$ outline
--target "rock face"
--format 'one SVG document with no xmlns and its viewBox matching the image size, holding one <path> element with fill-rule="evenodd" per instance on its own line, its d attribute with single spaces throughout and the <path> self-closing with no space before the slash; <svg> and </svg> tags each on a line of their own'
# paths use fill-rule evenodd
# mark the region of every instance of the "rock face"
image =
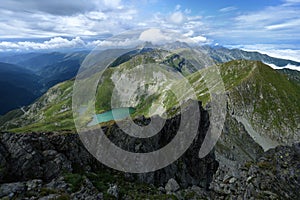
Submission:
<svg viewBox="0 0 300 200">
<path fill-rule="evenodd" d="M 178 184 L 175 179 L 171 178 L 173 179 L 170 179 L 167 183 L 165 187 L 165 189 L 168 193 L 175 192 L 178 190 L 179 190 L 180 186 Z"/>
<path fill-rule="evenodd" d="M 298 199 L 300 195 L 300 143 L 290 146 L 280 146 L 270 150 L 265 153 L 254 162 L 247 162 L 236 170 L 234 174 L 223 169 L 219 168 L 212 183 L 210 188 L 214 193 L 214 198 L 217 199 Z"/>
<path fill-rule="evenodd" d="M 116 196 L 116 192 L 111 192 L 119 186 L 114 185 L 108 190 L 100 191 L 95 188 L 88 178 L 82 177 L 77 179 L 84 180 L 80 183 L 87 186 L 80 189 L 80 187 L 75 191 L 70 192 L 70 188 L 63 177 L 66 173 L 76 174 L 95 173 L 107 169 L 90 154 L 84 147 L 77 134 L 67 133 L 30 133 L 26 134 L 0 133 L 0 184 L 3 183 L 0 188 L 0 197 L 7 196 L 15 197 L 25 192 L 27 194 L 30 187 L 41 188 L 49 187 L 64 191 L 71 197 L 75 199 L 100 198 L 100 193 L 110 191 L 109 194 Z M 208 128 L 209 124 L 209 120 L 208 113 L 199 105 L 201 118 L 195 139 L 192 144 L 182 157 L 169 166 L 155 172 L 140 174 L 126 174 L 127 179 L 145 183 L 153 184 L 157 186 L 165 186 L 169 180 L 176 179 L 177 183 L 175 191 L 172 183 L 172 189 L 174 192 L 180 188 L 186 188 L 193 185 L 197 185 L 207 189 L 218 166 L 213 151 L 203 159 L 198 159 L 198 153 Z M 139 152 L 145 152 L 160 148 L 172 140 L 175 135 L 180 124 L 181 116 L 179 115 L 167 120 L 164 127 L 157 136 L 153 137 L 148 141 L 129 137 L 129 135 L 125 134 L 121 135 L 121 131 L 116 124 L 103 128 L 110 140 L 124 149 Z M 147 124 L 150 120 L 142 117 L 135 120 L 136 123 Z M 31 181 L 37 179 L 40 186 L 27 186 L 33 185 Z M 58 198 L 51 193 L 51 198 Z M 112 174 L 118 173 L 113 170 Z"/>
<path fill-rule="evenodd" d="M 46 181 L 49 181 L 65 172 L 77 172 L 81 170 L 88 170 L 97 169 L 100 167 L 100 163 L 89 154 L 86 149 L 82 146 L 81 142 L 76 134 L 68 134 L 40 133 L 24 134 L 2 133 L 0 136 L 0 149 L 2 149 L 0 154 L 1 162 L 0 160 L 1 166 L 2 178 L 0 182 L 22 181 L 32 179 L 42 179 Z"/>
<path fill-rule="evenodd" d="M 203 109 L 199 102 L 200 112 L 200 120 L 197 134 L 193 142 L 186 152 L 177 160 L 175 162 L 164 168 L 151 173 L 132 175 L 139 181 L 161 186 L 165 186 L 169 179 L 177 177 L 176 178 L 180 186 L 185 188 L 192 185 L 198 185 L 207 188 L 212 180 L 212 176 L 218 168 L 218 163 L 215 159 L 214 152 L 210 152 L 205 158 L 201 159 L 198 156 L 200 148 L 209 126 L 209 117 L 208 112 Z M 149 138 L 143 139 L 132 137 L 120 130 L 117 125 L 114 125 L 107 130 L 105 130 L 110 140 L 115 144 L 123 149 L 132 152 L 144 153 L 145 152 L 151 152 L 160 149 L 169 143 L 175 136 L 181 124 L 181 115 L 176 116 L 166 120 L 165 125 L 156 135 Z M 150 119 L 146 119 L 142 117 L 135 120 L 135 123 L 142 126 L 146 124 L 150 123 Z M 94 137 L 88 138 L 92 141 L 97 141 L 97 135 Z M 183 112 L 186 113 L 191 113 L 187 107 Z M 152 118 L 154 121 L 159 121 L 160 117 L 156 116 L 159 120 Z M 192 127 L 194 122 L 189 124 Z M 192 116 L 191 119 L 195 119 Z M 127 123 L 125 119 L 124 123 Z M 174 149 L 175 152 L 178 149 Z"/>
</svg>

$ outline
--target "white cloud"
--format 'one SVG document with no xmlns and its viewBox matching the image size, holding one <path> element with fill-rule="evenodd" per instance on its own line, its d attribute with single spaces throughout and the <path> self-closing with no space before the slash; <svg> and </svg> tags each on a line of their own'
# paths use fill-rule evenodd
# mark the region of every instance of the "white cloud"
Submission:
<svg viewBox="0 0 300 200">
<path fill-rule="evenodd" d="M 298 66 L 293 65 L 289 64 L 283 67 L 279 67 L 273 64 L 265 63 L 267 65 L 273 68 L 274 69 L 288 69 L 300 71 L 300 67 Z"/>
<path fill-rule="evenodd" d="M 139 40 L 144 41 L 148 41 L 154 43 L 152 44 L 156 44 L 168 42 L 173 42 L 177 41 L 184 42 L 192 44 L 197 43 L 197 44 L 202 43 L 202 44 L 208 41 L 206 37 L 200 35 L 196 36 L 193 36 L 195 32 L 191 31 L 185 34 L 180 34 L 179 32 L 171 31 L 164 30 L 164 31 L 155 28 L 151 28 L 142 32 L 139 37 Z"/>
<path fill-rule="evenodd" d="M 15 9 L 8 3 L 0 5 L 0 14 L 2 17 L 0 20 L 0 38 L 29 38 L 63 36 L 69 36 L 73 37 L 80 36 L 92 36 L 107 33 L 115 34 L 133 27 L 136 22 L 137 10 L 130 6 L 126 7 L 121 1 L 117 0 L 101 1 L 92 0 L 85 2 L 88 6 L 81 8 L 81 4 L 74 3 L 70 3 L 69 7 L 73 9 L 72 11 L 62 14 L 54 12 L 55 10 L 48 8 L 45 6 L 40 10 L 23 2 L 23 3 L 18 2 L 18 7 Z M 56 0 L 51 0 L 54 2 L 49 4 L 49 6 L 54 7 L 64 6 L 66 1 L 60 3 Z M 24 9 L 28 7 L 28 12 L 21 9 L 23 4 Z M 67 12 L 68 7 L 66 4 L 65 8 Z M 39 7 L 44 5 L 38 3 Z M 33 0 L 29 0 L 29 2 L 34 2 Z"/>
<path fill-rule="evenodd" d="M 259 52 L 267 54 L 270 56 L 280 58 L 287 59 L 295 61 L 300 62 L 300 50 L 288 49 L 266 49 L 264 50 L 258 50 Z"/>
<path fill-rule="evenodd" d="M 191 40 L 195 42 L 196 43 L 203 43 L 207 42 L 207 38 L 203 36 L 199 35 L 200 36 L 191 37 Z"/>
<path fill-rule="evenodd" d="M 18 42 L 0 42 L 0 48 L 2 51 L 5 50 L 42 50 L 57 49 L 70 48 L 74 48 L 85 47 L 85 42 L 79 37 L 74 38 L 69 40 L 65 38 L 59 37 L 55 37 L 43 42 L 32 42 L 28 41 Z"/>
<path fill-rule="evenodd" d="M 177 4 L 175 7 L 175 11 L 176 11 L 180 10 L 181 6 L 182 5 Z"/>
<path fill-rule="evenodd" d="M 237 8 L 233 6 L 229 6 L 231 7 L 225 7 L 220 9 L 219 11 L 222 12 L 230 12 L 236 10 L 237 10 Z"/>
<path fill-rule="evenodd" d="M 148 41 L 154 43 L 154 44 L 171 40 L 172 39 L 168 36 L 162 33 L 160 29 L 152 28 L 147 30 L 146 30 L 141 33 L 139 37 L 139 40 L 144 41 Z"/>
<path fill-rule="evenodd" d="M 170 15 L 170 20 L 172 23 L 179 24 L 183 22 L 185 17 L 184 16 L 182 12 L 181 11 L 177 11 L 173 13 Z"/>
<path fill-rule="evenodd" d="M 229 46 L 227 47 L 234 48 L 238 48 L 242 49 L 246 51 L 256 51 L 263 54 L 266 54 L 272 57 L 286 59 L 295 61 L 300 62 L 300 49 L 293 49 L 290 47 L 296 47 L 293 45 L 286 45 L 278 44 L 280 45 L 272 44 L 273 45 L 267 44 L 256 44 L 252 45 L 235 45 Z"/>
<path fill-rule="evenodd" d="M 104 4 L 109 7 L 113 8 L 120 7 L 121 0 L 104 0 Z"/>
<path fill-rule="evenodd" d="M 127 38 L 123 40 L 97 40 L 87 43 L 87 45 L 85 46 L 92 48 L 97 47 L 101 48 L 102 47 L 123 47 L 136 46 L 138 43 L 138 41 L 130 38 Z"/>
<path fill-rule="evenodd" d="M 291 28 L 298 27 L 300 26 L 300 17 L 299 19 L 289 20 L 289 21 L 277 24 L 269 25 L 265 27 L 266 29 L 270 30 L 285 29 Z"/>
<path fill-rule="evenodd" d="M 300 17 L 299 13 L 300 5 L 298 0 L 283 0 L 274 6 L 267 6 L 257 10 L 250 11 L 240 10 L 230 18 L 225 18 L 222 16 L 207 18 L 205 24 L 209 29 L 206 35 L 224 43 L 228 43 L 243 44 L 260 43 L 264 42 L 281 44 L 288 43 L 291 41 L 297 41 L 300 36 Z M 230 10 L 230 8 L 224 8 L 219 11 L 225 11 Z"/>
</svg>

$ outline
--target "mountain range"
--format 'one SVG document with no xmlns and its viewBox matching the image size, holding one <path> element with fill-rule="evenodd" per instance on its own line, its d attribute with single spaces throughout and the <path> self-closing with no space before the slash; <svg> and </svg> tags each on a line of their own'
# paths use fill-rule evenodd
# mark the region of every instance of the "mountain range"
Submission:
<svg viewBox="0 0 300 200">
<path fill-rule="evenodd" d="M 296 198 L 299 193 L 296 188 L 300 186 L 299 173 L 299 154 L 300 128 L 299 124 L 300 118 L 300 71 L 285 69 L 288 64 L 300 67 L 300 63 L 288 60 L 274 58 L 255 52 L 207 46 L 197 47 L 200 57 L 199 62 L 185 49 L 186 45 L 177 43 L 182 48 L 174 52 L 163 50 L 154 46 L 145 46 L 135 49 L 105 50 L 94 61 L 108 62 L 113 55 L 120 54 L 108 66 L 105 71 L 97 70 L 97 63 L 83 61 L 89 52 L 61 53 L 40 53 L 20 54 L 15 57 L 0 57 L 0 61 L 9 62 L 0 64 L 0 76 L 4 79 L 1 92 L 9 98 L 2 98 L 4 115 L 0 117 L 0 129 L 5 132 L 0 134 L 0 182 L 19 182 L 0 185 L 0 197 L 10 195 L 9 190 L 20 198 L 32 194 L 42 196 L 54 194 L 68 198 L 98 198 L 99 191 L 104 192 L 104 198 L 147 198 L 199 199 L 249 198 L 266 199 Z M 132 152 L 147 152 L 165 145 L 171 140 L 180 124 L 182 111 L 189 108 L 190 99 L 198 101 L 201 117 L 197 138 L 182 157 L 169 166 L 155 172 L 146 174 L 122 174 L 108 169 L 94 159 L 83 146 L 75 132 L 74 116 L 83 115 L 83 124 L 88 124 L 96 118 L 90 113 L 94 108 L 97 116 L 117 108 L 131 108 L 135 110 L 131 115 L 135 123 L 146 126 L 152 117 L 162 120 L 166 118 L 166 126 L 156 135 L 147 140 L 133 138 L 122 131 L 112 118 L 101 124 L 108 138 L 119 146 Z M 225 107 L 226 115 L 221 135 L 212 151 L 203 159 L 198 159 L 198 152 L 213 115 L 212 105 L 213 93 L 223 93 L 226 97 Z M 74 111 L 72 107 L 74 88 L 78 87 L 84 96 L 91 89 L 84 86 L 90 82 L 97 84 L 95 104 L 88 102 L 84 107 Z M 85 75 L 79 79 L 74 78 L 82 63 L 92 65 L 92 78 L 87 80 Z M 273 69 L 267 64 L 279 65 L 284 69 Z M 13 98 L 24 101 L 13 102 Z M 120 122 L 127 124 L 127 118 Z M 153 185 L 145 185 L 141 188 L 141 183 Z M 92 131 L 95 124 L 90 126 Z M 6 133 L 15 132 L 20 134 Z"/>
<path fill-rule="evenodd" d="M 287 144 L 299 140 L 299 133 L 300 107 L 298 102 L 300 89 L 299 82 L 299 72 L 291 70 L 275 70 L 263 63 L 267 61 L 277 65 L 289 63 L 291 61 L 273 58 L 256 53 L 220 48 L 201 47 L 216 53 L 207 55 L 217 55 L 225 61 L 230 58 L 248 58 L 263 59 L 259 61 L 235 60 L 223 63 L 216 62 L 216 66 L 220 72 L 227 97 L 227 123 L 231 124 L 230 129 L 237 129 L 237 126 L 243 126 L 251 140 L 261 148 L 267 150 L 281 144 Z M 99 83 L 96 101 L 96 113 L 101 113 L 112 109 L 110 102 L 115 87 L 117 94 L 113 94 L 119 99 L 125 99 L 132 84 L 136 82 L 140 84 L 134 86 L 130 101 L 117 101 L 115 107 L 132 107 L 136 108 L 135 116 L 141 115 L 150 116 L 157 114 L 162 115 L 164 111 L 171 116 L 177 113 L 178 102 L 170 90 L 166 92 L 165 88 L 177 88 L 176 91 L 182 91 L 183 80 L 187 79 L 196 92 L 196 98 L 203 102 L 204 107 L 210 100 L 210 94 L 204 81 L 210 81 L 210 77 L 205 77 L 209 68 L 196 67 L 190 62 L 178 54 L 150 49 L 142 49 L 142 51 L 132 51 L 117 58 L 104 73 Z M 74 80 L 67 80 L 51 88 L 39 99 L 31 105 L 24 108 L 23 112 L 16 110 L 10 112 L 0 118 L 0 124 L 2 129 L 20 132 L 74 129 L 74 123 L 72 119 L 72 91 Z M 153 78 L 156 74 L 160 74 L 160 78 L 156 79 L 157 84 L 153 84 Z M 190 96 L 181 92 L 182 100 L 187 100 Z M 147 64 L 152 64 L 152 68 L 148 68 Z M 143 66 L 137 71 L 136 66 Z M 300 64 L 293 61 L 293 64 Z"/>
<path fill-rule="evenodd" d="M 76 75 L 81 63 L 87 54 L 87 52 L 63 53 L 53 52 L 55 53 L 41 53 L 11 54 L 7 54 L 0 56 L 0 61 L 3 61 L 0 68 L 1 84 L 1 94 L 5 97 L 1 99 L 0 115 L 2 115 L 13 109 L 28 105 L 47 91 L 51 87 L 58 83 L 72 78 Z"/>
</svg>

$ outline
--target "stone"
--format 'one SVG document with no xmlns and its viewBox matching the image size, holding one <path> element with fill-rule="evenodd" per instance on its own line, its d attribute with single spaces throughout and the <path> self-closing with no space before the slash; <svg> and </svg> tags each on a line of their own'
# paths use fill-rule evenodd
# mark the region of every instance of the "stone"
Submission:
<svg viewBox="0 0 300 200">
<path fill-rule="evenodd" d="M 78 191 L 75 193 L 71 194 L 71 199 L 75 200 L 79 200 L 83 199 L 88 200 L 102 200 L 103 198 L 103 194 L 98 191 L 94 186 L 89 179 L 85 178 L 83 182 L 83 184 L 79 191 Z"/>
<path fill-rule="evenodd" d="M 231 177 L 232 176 L 230 176 L 226 174 L 223 179 L 223 182 L 226 183 L 228 182 Z"/>
<path fill-rule="evenodd" d="M 235 183 L 237 179 L 234 177 L 232 177 L 229 181 L 230 185 L 231 184 Z"/>
<path fill-rule="evenodd" d="M 61 196 L 58 194 L 49 194 L 49 195 L 39 198 L 39 200 L 50 200 L 57 199 Z"/>
<path fill-rule="evenodd" d="M 43 187 L 42 186 L 43 181 L 39 179 L 33 179 L 35 180 L 31 180 L 26 182 L 26 186 L 28 191 L 39 188 Z"/>
<path fill-rule="evenodd" d="M 172 178 L 170 179 L 169 180 L 165 186 L 165 189 L 167 193 L 170 193 L 175 192 L 180 189 L 180 187 L 178 183 L 177 183 L 175 179 Z"/>
<path fill-rule="evenodd" d="M 246 180 L 246 182 L 250 182 L 254 177 L 255 179 L 255 176 L 249 176 Z"/>
<path fill-rule="evenodd" d="M 111 184 L 108 190 L 107 189 L 107 193 L 117 198 L 118 198 L 119 194 L 118 186 L 114 184 Z"/>
<path fill-rule="evenodd" d="M 160 186 L 158 189 L 161 193 L 166 193 L 166 192 L 165 188 Z"/>
<path fill-rule="evenodd" d="M 26 189 L 25 184 L 22 182 L 16 182 L 14 183 L 8 183 L 0 185 L 0 198 L 7 196 L 13 197 L 15 194 L 24 192 Z"/>
</svg>

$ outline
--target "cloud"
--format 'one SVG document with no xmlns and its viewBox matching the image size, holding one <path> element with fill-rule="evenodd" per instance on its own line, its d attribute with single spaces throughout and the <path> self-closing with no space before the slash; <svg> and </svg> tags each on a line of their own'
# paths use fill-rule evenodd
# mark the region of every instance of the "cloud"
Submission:
<svg viewBox="0 0 300 200">
<path fill-rule="evenodd" d="M 127 2 L 126 4 L 120 0 L 98 0 L 76 1 L 67 0 L 63 1 L 54 0 L 45 2 L 36 0 L 21 1 L 13 0 L 2 0 L 0 7 L 0 15 L 2 16 L 0 20 L 0 37 L 3 41 L 6 38 L 32 38 L 77 37 L 84 38 L 105 35 L 115 35 L 131 29 L 158 27 L 161 29 L 173 29 L 181 33 L 194 32 L 188 36 L 195 39 L 193 40 L 200 41 L 204 41 L 203 34 L 206 30 L 202 21 L 202 16 L 192 15 L 190 9 L 184 8 L 180 5 L 176 5 L 170 12 L 162 13 L 157 12 L 151 13 L 145 18 L 145 10 L 142 10 L 134 5 Z M 101 39 L 99 41 L 94 43 L 101 43 Z M 144 3 L 148 5 L 148 0 Z"/>
<path fill-rule="evenodd" d="M 0 42 L 0 50 L 4 51 L 5 50 L 19 50 L 17 51 L 24 50 L 47 50 L 52 49 L 50 50 L 57 49 L 72 48 L 76 48 L 85 47 L 85 42 L 79 37 L 74 38 L 69 40 L 65 38 L 59 37 L 55 37 L 43 42 L 32 42 L 28 41 L 16 42 Z"/>
<path fill-rule="evenodd" d="M 170 15 L 170 20 L 172 23 L 179 24 L 183 22 L 185 17 L 184 16 L 182 12 L 181 11 L 177 11 L 173 13 Z"/>
<path fill-rule="evenodd" d="M 232 45 L 227 47 L 232 48 L 238 48 L 242 49 L 246 51 L 256 51 L 260 53 L 270 55 L 268 56 L 279 58 L 291 60 L 295 61 L 300 62 L 300 49 L 294 49 L 295 47 L 294 45 L 290 45 L 274 44 L 254 44 L 252 45 Z"/>
<path fill-rule="evenodd" d="M 1 0 L 1 3 L 0 8 L 13 11 L 16 12 L 22 12 L 27 11 L 25 12 L 33 13 L 42 12 L 55 15 L 71 15 L 88 11 L 95 9 L 96 5 L 96 1 L 91 1 L 88 3 L 84 1 L 62 0 L 41 1 L 39 0 L 28 0 L 24 1 L 14 0 Z"/>
<path fill-rule="evenodd" d="M 156 44 L 168 42 L 174 42 L 178 41 L 187 43 L 192 44 L 197 44 L 201 43 L 202 44 L 208 41 L 209 40 L 205 37 L 200 35 L 196 36 L 193 36 L 195 32 L 191 31 L 185 34 L 181 34 L 177 32 L 173 31 L 169 31 L 165 30 L 163 31 L 159 29 L 153 28 L 152 28 L 142 32 L 139 37 L 139 40 L 142 41 L 146 41 Z"/>
<path fill-rule="evenodd" d="M 181 6 L 182 5 L 177 4 L 175 7 L 175 11 L 176 11 L 180 10 Z"/>
<path fill-rule="evenodd" d="M 268 43 L 283 44 L 298 41 L 300 41 L 296 38 L 300 38 L 300 17 L 299 12 L 300 6 L 300 2 L 295 0 L 283 0 L 274 6 L 267 6 L 257 10 L 250 11 L 240 10 L 236 13 L 234 13 L 224 20 L 224 16 L 217 16 L 206 19 L 205 24 L 209 29 L 206 35 L 213 38 L 217 41 L 221 41 L 226 44 L 245 44 L 262 43 L 268 41 Z M 225 8 L 220 10 L 225 11 L 230 9 Z"/>
<path fill-rule="evenodd" d="M 169 41 L 171 40 L 171 37 L 167 35 L 162 33 L 160 29 L 157 29 L 153 28 L 142 32 L 139 37 L 139 40 L 144 41 L 146 41 L 154 43 L 154 44 L 162 42 Z"/>
<path fill-rule="evenodd" d="M 2 0 L 0 7 L 0 15 L 2 16 L 0 20 L 0 38 L 28 38 L 66 36 L 75 37 L 92 36 L 110 33 L 111 34 L 115 34 L 132 28 L 136 22 L 137 10 L 131 6 L 122 4 L 121 0 L 104 0 L 100 1 L 96 0 L 78 1 L 65 0 L 61 1 L 56 0 L 46 1 L 31 0 L 25 1 L 9 0 Z"/>
<path fill-rule="evenodd" d="M 229 6 L 231 7 L 225 7 L 218 10 L 221 12 L 230 12 L 236 10 L 237 10 L 237 8 L 233 6 Z"/>
<path fill-rule="evenodd" d="M 0 9 L 0 13 L 2 17 L 0 20 L 0 37 L 19 38 L 45 37 L 64 36 L 69 36 L 73 37 L 80 36 L 92 36 L 110 33 L 113 34 L 121 32 L 133 27 L 135 22 L 134 19 L 136 15 L 136 10 L 124 8 L 117 8 L 117 10 L 99 11 L 91 11 L 80 14 L 62 16 L 58 14 L 58 16 L 46 13 L 34 13 L 29 15 L 22 13 L 15 13 Z"/>
<path fill-rule="evenodd" d="M 117 48 L 122 47 L 126 47 L 137 46 L 139 43 L 140 42 L 131 38 L 125 38 L 127 39 L 119 40 L 97 40 L 87 43 L 86 47 L 89 48 L 93 48 L 98 47 L 100 49 L 102 47 L 106 48 L 107 47 L 113 47 Z"/>
<path fill-rule="evenodd" d="M 298 19 L 289 20 L 288 22 L 285 22 L 277 24 L 269 25 L 265 27 L 266 29 L 271 30 L 285 29 L 290 28 L 299 27 L 300 25 L 300 18 Z"/>
<path fill-rule="evenodd" d="M 200 35 L 200 36 L 191 37 L 191 40 L 195 42 L 196 43 L 204 43 L 208 41 L 209 40 L 205 37 Z"/>
<path fill-rule="evenodd" d="M 300 67 L 298 66 L 293 65 L 289 64 L 283 67 L 279 67 L 273 64 L 266 63 L 264 64 L 268 65 L 274 69 L 289 69 L 293 70 L 300 71 Z"/>
</svg>

